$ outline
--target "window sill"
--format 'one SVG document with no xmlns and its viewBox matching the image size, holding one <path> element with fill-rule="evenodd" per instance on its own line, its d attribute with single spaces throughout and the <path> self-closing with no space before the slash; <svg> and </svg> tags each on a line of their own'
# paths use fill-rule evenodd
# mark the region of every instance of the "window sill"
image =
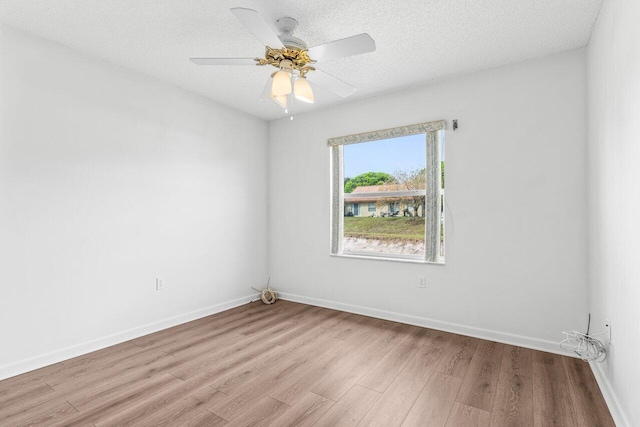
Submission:
<svg viewBox="0 0 640 427">
<path fill-rule="evenodd" d="M 423 264 L 440 266 L 444 266 L 446 262 L 431 262 L 418 258 L 408 258 L 404 257 L 389 255 L 380 255 L 360 253 L 343 253 L 339 254 L 330 254 L 331 257 L 344 258 L 383 261 L 407 263 L 418 264 Z"/>
</svg>

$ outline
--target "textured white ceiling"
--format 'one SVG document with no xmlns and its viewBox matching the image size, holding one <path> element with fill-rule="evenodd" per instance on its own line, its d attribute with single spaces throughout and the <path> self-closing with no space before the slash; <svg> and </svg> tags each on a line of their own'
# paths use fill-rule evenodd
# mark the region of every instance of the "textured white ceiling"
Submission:
<svg viewBox="0 0 640 427">
<path fill-rule="evenodd" d="M 228 10 L 233 7 L 255 8 L 272 25 L 278 17 L 292 16 L 301 23 L 295 34 L 312 46 L 364 32 L 369 33 L 376 42 L 377 50 L 371 53 L 318 64 L 319 68 L 355 86 L 357 90 L 350 100 L 455 75 L 464 74 L 582 47 L 587 44 L 602 0 L 311 0 L 302 1 L 286 0 L 263 1 L 257 0 L 0 0 L 0 19 L 10 25 L 61 43 L 79 51 L 152 76 L 264 119 L 282 118 L 284 112 L 273 103 L 259 101 L 272 67 L 197 66 L 189 61 L 188 57 L 248 57 L 263 56 L 264 48 L 254 37 Z M 340 98 L 315 87 L 317 102 L 312 106 L 297 105 L 295 113 L 343 102 Z"/>
</svg>

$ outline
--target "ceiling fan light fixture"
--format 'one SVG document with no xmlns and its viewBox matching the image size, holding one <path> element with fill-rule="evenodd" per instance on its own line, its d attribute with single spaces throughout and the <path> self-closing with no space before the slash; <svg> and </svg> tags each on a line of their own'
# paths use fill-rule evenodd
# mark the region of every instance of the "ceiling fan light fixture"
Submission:
<svg viewBox="0 0 640 427">
<path fill-rule="evenodd" d="M 244 58 L 190 58 L 197 65 L 254 65 L 275 67 L 278 71 L 271 75 L 272 80 L 267 82 L 263 95 L 269 89 L 270 97 L 287 112 L 290 105 L 293 101 L 292 95 L 301 102 L 314 103 L 314 95 L 309 83 L 305 78 L 308 72 L 313 72 L 310 76 L 314 86 L 321 87 L 343 98 L 355 93 L 354 87 L 332 76 L 317 69 L 315 65 L 317 61 L 345 57 L 375 51 L 375 42 L 368 34 L 364 33 L 325 43 L 309 48 L 305 42 L 292 35 L 299 22 L 290 17 L 282 17 L 275 23 L 281 34 L 277 34 L 257 11 L 246 8 L 232 8 L 231 11 L 238 19 L 265 47 L 264 57 Z"/>
<path fill-rule="evenodd" d="M 274 74 L 271 89 L 271 96 L 286 96 L 292 92 L 291 75 L 288 71 L 280 70 Z"/>
<path fill-rule="evenodd" d="M 314 97 L 313 92 L 310 85 L 305 77 L 299 77 L 295 80 L 294 87 L 294 94 L 297 99 L 303 102 L 308 103 L 314 103 Z"/>
</svg>

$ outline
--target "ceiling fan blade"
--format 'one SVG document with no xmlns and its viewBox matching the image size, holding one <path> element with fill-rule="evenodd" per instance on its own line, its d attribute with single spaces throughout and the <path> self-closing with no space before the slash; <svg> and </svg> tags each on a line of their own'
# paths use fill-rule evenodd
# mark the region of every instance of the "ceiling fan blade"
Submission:
<svg viewBox="0 0 640 427">
<path fill-rule="evenodd" d="M 190 58 L 190 61 L 196 64 L 201 65 L 256 65 L 256 61 L 252 58 Z"/>
<path fill-rule="evenodd" d="M 365 53 L 372 52 L 376 50 L 375 42 L 368 34 L 364 33 L 361 34 L 337 40 L 310 48 L 308 51 L 309 56 L 316 61 L 321 61 Z"/>
<path fill-rule="evenodd" d="M 356 88 L 328 74 L 316 69 L 315 71 L 310 71 L 306 76 L 307 80 L 344 98 L 353 94 L 356 90 Z"/>
<path fill-rule="evenodd" d="M 231 11 L 256 37 L 260 41 L 266 46 L 279 49 L 285 47 L 277 35 L 272 29 L 264 20 L 257 11 L 245 8 L 232 8 Z"/>
</svg>

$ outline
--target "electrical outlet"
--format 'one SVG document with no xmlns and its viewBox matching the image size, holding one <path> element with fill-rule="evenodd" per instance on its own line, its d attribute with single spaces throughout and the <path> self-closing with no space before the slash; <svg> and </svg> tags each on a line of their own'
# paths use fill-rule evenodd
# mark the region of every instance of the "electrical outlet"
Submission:
<svg viewBox="0 0 640 427">
<path fill-rule="evenodd" d="M 608 343 L 609 342 L 611 342 L 611 322 L 608 320 L 606 320 L 605 323 L 605 330 Z"/>
<path fill-rule="evenodd" d="M 420 276 L 419 279 L 418 287 L 421 288 L 426 288 L 426 276 Z"/>
<path fill-rule="evenodd" d="M 165 289 L 165 281 L 163 277 L 157 277 L 156 280 L 156 289 L 157 291 L 161 291 Z"/>
</svg>

